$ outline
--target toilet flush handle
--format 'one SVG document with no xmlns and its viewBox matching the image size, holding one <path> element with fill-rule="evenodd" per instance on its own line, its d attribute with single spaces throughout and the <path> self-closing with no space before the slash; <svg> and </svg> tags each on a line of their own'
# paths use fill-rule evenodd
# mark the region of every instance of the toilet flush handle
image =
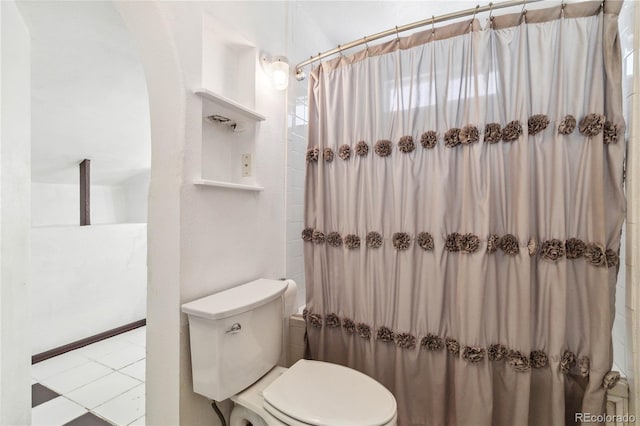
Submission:
<svg viewBox="0 0 640 426">
<path fill-rule="evenodd" d="M 235 334 L 240 332 L 242 327 L 241 328 L 241 324 L 237 323 L 235 323 L 225 332 L 228 334 Z"/>
</svg>

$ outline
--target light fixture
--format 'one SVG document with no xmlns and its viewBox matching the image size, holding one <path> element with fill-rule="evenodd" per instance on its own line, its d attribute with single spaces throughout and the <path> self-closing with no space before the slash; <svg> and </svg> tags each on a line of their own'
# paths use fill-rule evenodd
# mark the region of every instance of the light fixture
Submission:
<svg viewBox="0 0 640 426">
<path fill-rule="evenodd" d="M 280 58 L 271 63 L 272 69 L 272 81 L 273 85 L 276 90 L 284 90 L 288 87 L 289 73 L 289 64 L 285 61 Z"/>
<path fill-rule="evenodd" d="M 288 87 L 289 75 L 289 65 L 286 57 L 275 57 L 270 59 L 265 55 L 261 55 L 261 63 L 264 71 L 271 79 L 273 88 L 277 90 L 284 90 Z"/>
</svg>

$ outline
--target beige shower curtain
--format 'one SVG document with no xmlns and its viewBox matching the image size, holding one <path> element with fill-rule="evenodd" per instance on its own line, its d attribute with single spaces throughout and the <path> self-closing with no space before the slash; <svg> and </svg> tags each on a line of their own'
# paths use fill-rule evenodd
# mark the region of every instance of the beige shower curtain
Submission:
<svg viewBox="0 0 640 426">
<path fill-rule="evenodd" d="M 575 423 L 575 412 L 602 413 L 612 360 L 611 334 L 621 228 L 624 216 L 623 167 L 625 148 L 621 93 L 621 63 L 617 29 L 618 2 L 591 2 L 497 17 L 488 29 L 468 21 L 432 29 L 321 64 L 310 76 L 310 116 L 307 161 L 304 242 L 307 295 L 307 334 L 311 357 L 347 365 L 367 373 L 385 384 L 398 399 L 399 425 L 558 425 Z"/>
</svg>

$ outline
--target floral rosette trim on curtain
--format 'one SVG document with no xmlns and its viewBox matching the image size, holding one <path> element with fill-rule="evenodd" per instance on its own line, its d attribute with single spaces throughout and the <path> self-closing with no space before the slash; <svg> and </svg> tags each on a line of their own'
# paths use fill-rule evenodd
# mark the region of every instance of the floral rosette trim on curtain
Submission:
<svg viewBox="0 0 640 426">
<path fill-rule="evenodd" d="M 329 314 L 324 317 L 320 314 L 310 313 L 306 309 L 304 317 L 311 327 L 319 328 L 324 327 L 339 329 L 342 325 L 342 331 L 349 335 L 355 335 L 356 329 L 367 330 L 363 333 L 359 332 L 357 337 L 369 340 L 371 336 L 370 329 L 375 329 L 376 340 L 382 343 L 394 343 L 399 348 L 411 350 L 416 350 L 416 343 L 420 338 L 420 346 L 425 348 L 428 356 L 428 351 L 440 351 L 446 347 L 448 352 L 456 357 L 461 354 L 463 359 L 471 363 L 478 363 L 485 360 L 485 354 L 488 354 L 487 361 L 507 361 L 506 353 L 517 353 L 520 358 L 525 356 L 515 349 L 508 349 L 506 345 L 498 344 L 492 344 L 486 347 L 461 345 L 458 340 L 450 336 L 443 337 L 430 333 L 422 337 L 404 332 L 395 332 L 391 328 L 384 326 L 377 328 L 359 322 L 357 329 L 353 320 L 346 318 L 341 319 L 335 314 Z M 558 369 L 561 373 L 567 374 L 572 373 L 578 373 L 584 377 L 589 375 L 590 364 L 589 357 L 585 355 L 581 356 L 578 363 L 575 353 L 570 351 L 565 351 L 561 354 L 557 354 L 556 358 L 561 359 Z M 549 357 L 543 350 L 532 350 L 528 358 L 527 365 L 533 368 L 542 368 L 549 367 Z M 516 367 L 514 371 L 525 371 Z M 576 365 L 580 369 L 575 369 Z"/>
<path fill-rule="evenodd" d="M 608 145 L 617 143 L 620 130 L 616 124 L 606 119 L 604 115 L 594 114 L 589 114 L 582 119 L 580 134 L 589 137 L 594 137 L 603 132 L 602 143 Z M 485 143 L 494 144 L 501 141 L 510 143 L 520 139 L 523 134 L 522 126 L 518 120 L 510 121 L 502 130 L 499 123 L 489 123 L 485 125 L 484 138 Z M 478 142 L 480 135 L 477 126 L 469 125 L 462 129 L 454 128 L 447 130 L 444 134 L 444 145 L 450 148 L 467 145 Z M 543 114 L 537 114 L 530 117 L 528 121 L 528 135 L 533 136 L 545 131 L 550 123 L 548 117 Z M 576 127 L 576 120 L 571 114 L 558 121 L 557 133 L 561 135 L 571 135 Z M 389 140 L 383 139 L 377 141 L 374 146 L 375 153 L 382 158 L 392 155 L 393 143 Z M 438 145 L 437 133 L 433 131 L 426 131 L 420 137 L 421 145 L 426 149 L 432 149 Z M 411 135 L 401 137 L 397 144 L 400 153 L 410 153 L 414 151 L 416 146 Z M 351 145 L 345 144 L 339 147 L 339 155 L 344 161 L 351 159 Z M 307 152 L 307 163 L 317 163 L 319 156 L 319 148 L 310 148 Z M 353 149 L 360 156 L 366 156 L 368 152 L 368 146 L 365 141 L 359 141 Z M 333 150 L 325 147 L 324 156 L 325 161 L 329 162 L 333 161 Z"/>
<path fill-rule="evenodd" d="M 525 247 L 530 257 L 539 254 L 541 259 L 555 262 L 565 258 L 569 260 L 586 260 L 585 265 L 614 268 L 620 265 L 619 253 L 611 248 L 604 249 L 601 243 L 587 243 L 577 238 L 569 238 L 565 240 L 553 239 L 543 241 L 541 250 L 538 251 L 536 239 L 530 237 Z M 471 254 L 475 253 L 491 255 L 499 249 L 505 254 L 512 255 L 520 254 L 520 243 L 517 237 L 511 234 L 500 236 L 493 234 L 482 240 L 476 235 L 471 233 L 463 234 L 454 232 L 447 236 L 441 248 L 451 253 Z M 302 232 L 301 237 L 303 241 L 320 244 L 325 242 L 332 247 L 339 248 L 344 244 L 344 248 L 351 249 L 360 248 L 360 236 L 352 234 L 348 234 L 343 238 L 340 233 L 334 231 L 326 234 L 322 231 L 306 228 Z M 433 237 L 427 232 L 420 232 L 413 239 L 408 233 L 400 232 L 394 234 L 389 239 L 395 249 L 402 251 L 408 250 L 413 240 L 423 251 L 432 251 L 436 249 Z M 373 231 L 367 233 L 365 239 L 366 243 L 365 248 L 376 249 L 382 246 L 384 239 L 380 233 Z M 486 243 L 486 250 L 479 252 L 480 246 Z"/>
</svg>

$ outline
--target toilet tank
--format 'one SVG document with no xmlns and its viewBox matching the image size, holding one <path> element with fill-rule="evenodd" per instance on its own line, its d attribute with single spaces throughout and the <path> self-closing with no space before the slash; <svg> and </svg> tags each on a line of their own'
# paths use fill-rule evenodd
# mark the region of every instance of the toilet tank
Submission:
<svg viewBox="0 0 640 426">
<path fill-rule="evenodd" d="M 288 285 L 287 281 L 259 279 L 182 305 L 182 311 L 188 315 L 193 383 L 193 391 L 216 401 L 222 401 L 248 387 L 276 365 L 280 357 L 283 335 L 283 295 Z"/>
</svg>

